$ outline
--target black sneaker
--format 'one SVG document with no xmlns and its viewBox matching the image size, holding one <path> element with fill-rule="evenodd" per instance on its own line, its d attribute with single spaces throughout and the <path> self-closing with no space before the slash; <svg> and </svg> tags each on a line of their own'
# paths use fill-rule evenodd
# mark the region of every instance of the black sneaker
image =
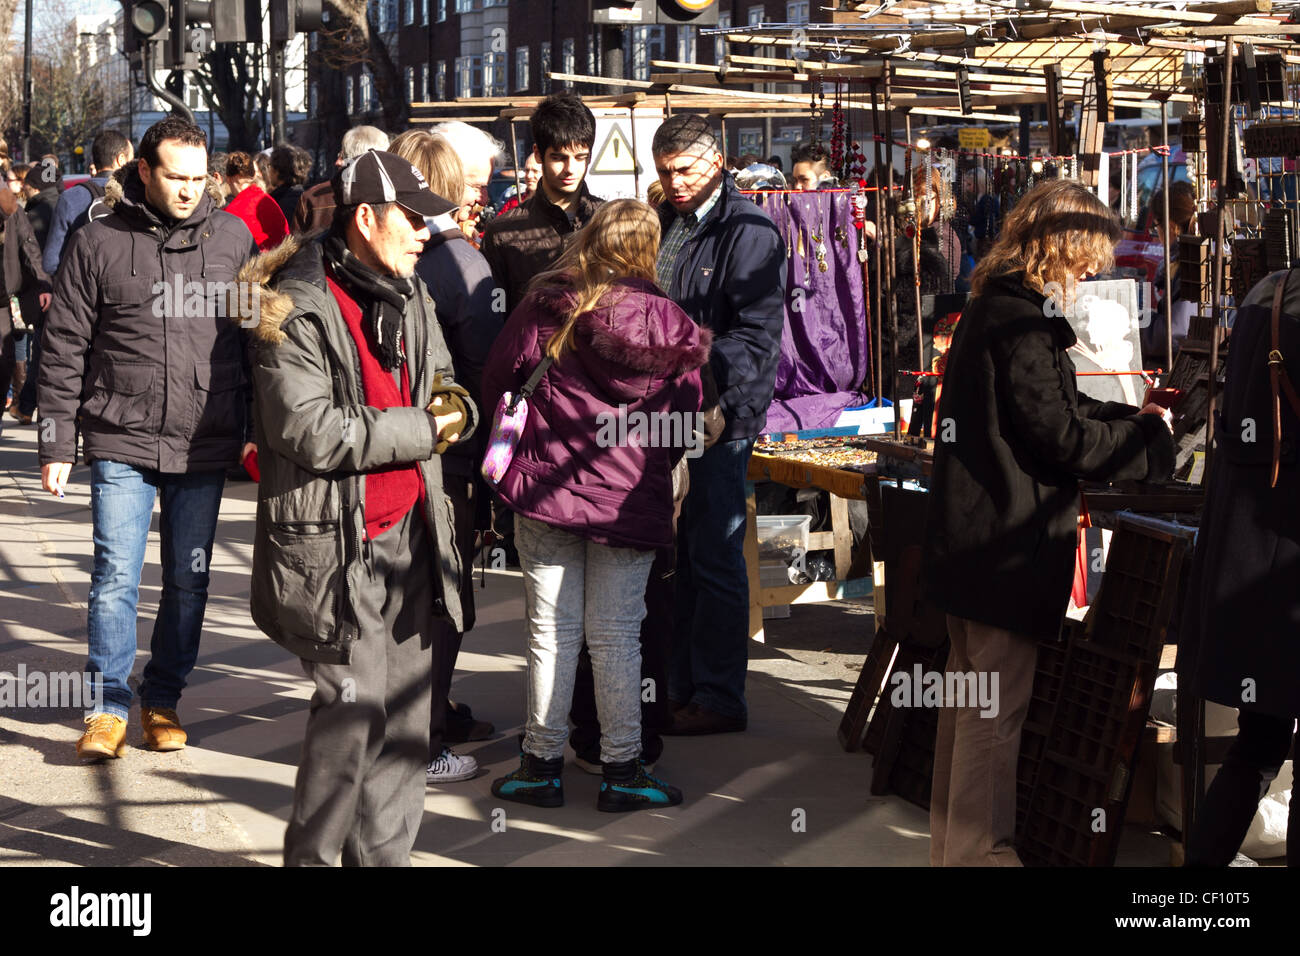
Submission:
<svg viewBox="0 0 1300 956">
<path fill-rule="evenodd" d="M 521 756 L 520 769 L 492 783 L 491 792 L 502 799 L 543 807 L 561 807 L 564 802 L 561 776 L 563 765 L 563 757 L 546 760 L 525 752 Z"/>
<path fill-rule="evenodd" d="M 684 799 L 680 790 L 652 776 L 640 761 L 628 761 L 624 763 L 604 765 L 604 776 L 597 802 L 597 810 L 607 812 L 621 812 L 680 805 Z"/>
</svg>

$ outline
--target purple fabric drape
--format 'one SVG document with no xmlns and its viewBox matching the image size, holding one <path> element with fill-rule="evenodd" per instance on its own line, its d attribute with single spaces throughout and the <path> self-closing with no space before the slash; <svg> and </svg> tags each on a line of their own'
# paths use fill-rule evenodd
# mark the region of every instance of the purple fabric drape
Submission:
<svg viewBox="0 0 1300 956">
<path fill-rule="evenodd" d="M 763 193 L 753 197 L 775 223 L 787 248 L 787 284 L 786 313 L 773 403 L 768 411 L 766 432 L 822 428 L 832 426 L 844 408 L 865 403 L 864 383 L 869 390 L 871 353 L 864 301 L 863 268 L 857 257 L 859 233 L 853 224 L 848 192 Z M 819 269 L 818 238 L 825 249 L 826 272 Z"/>
</svg>

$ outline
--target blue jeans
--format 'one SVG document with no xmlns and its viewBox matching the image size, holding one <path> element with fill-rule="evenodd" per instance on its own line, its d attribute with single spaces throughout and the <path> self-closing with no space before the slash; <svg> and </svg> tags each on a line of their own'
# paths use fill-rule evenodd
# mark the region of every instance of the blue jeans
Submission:
<svg viewBox="0 0 1300 956">
<path fill-rule="evenodd" d="M 528 634 L 528 713 L 523 750 L 547 760 L 563 756 L 580 650 L 585 640 L 591 657 L 596 705 L 601 732 L 600 756 L 603 763 L 620 763 L 636 759 L 641 751 L 641 675 L 640 626 L 645 614 L 645 591 L 655 552 L 602 545 L 543 522 L 515 515 L 515 536 L 524 582 Z"/>
<path fill-rule="evenodd" d="M 126 718 L 133 696 L 128 682 L 137 650 L 137 605 L 142 567 L 156 493 L 161 495 L 160 534 L 163 588 L 151 641 L 151 656 L 143 674 L 139 697 L 145 706 L 175 708 L 196 660 L 206 603 L 212 549 L 225 476 L 224 470 L 172 475 L 111 461 L 94 461 L 91 466 L 91 498 L 94 556 L 89 595 L 87 691 L 98 673 L 103 675 L 103 711 Z"/>
<path fill-rule="evenodd" d="M 676 623 L 669 675 L 669 694 L 674 701 L 694 704 L 728 717 L 747 717 L 744 690 L 748 658 L 749 581 L 744 556 L 746 472 L 754 438 L 718 443 L 690 463 L 690 485 L 680 513 L 675 597 Z"/>
</svg>

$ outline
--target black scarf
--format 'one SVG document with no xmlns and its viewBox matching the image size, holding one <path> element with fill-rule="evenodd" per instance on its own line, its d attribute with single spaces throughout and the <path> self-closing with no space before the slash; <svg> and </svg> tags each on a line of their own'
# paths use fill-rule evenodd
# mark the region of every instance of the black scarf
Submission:
<svg viewBox="0 0 1300 956">
<path fill-rule="evenodd" d="M 343 237 L 332 234 L 323 241 L 326 257 L 339 277 L 366 311 L 374 338 L 378 358 L 383 368 L 390 372 L 401 366 L 406 360 L 402 339 L 402 320 L 409 300 L 415 291 L 414 279 L 382 275 L 363 263 L 349 250 Z"/>
</svg>

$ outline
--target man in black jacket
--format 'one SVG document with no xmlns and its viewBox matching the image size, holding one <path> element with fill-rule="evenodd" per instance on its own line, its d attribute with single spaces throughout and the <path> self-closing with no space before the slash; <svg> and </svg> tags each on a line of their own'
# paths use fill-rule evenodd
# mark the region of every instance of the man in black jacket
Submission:
<svg viewBox="0 0 1300 956">
<path fill-rule="evenodd" d="M 23 323 L 29 328 L 36 322 L 38 314 L 49 306 L 51 288 L 49 279 L 41 265 L 40 250 L 28 217 L 18 203 L 16 194 L 5 188 L 0 193 L 0 400 L 6 399 L 12 378 L 17 393 L 22 384 L 17 374 L 16 339 L 26 334 L 16 327 L 12 306 L 16 304 Z"/>
<path fill-rule="evenodd" d="M 138 163 L 107 186 L 106 198 L 114 212 L 77 230 L 65 249 L 43 335 L 39 390 L 39 449 L 44 489 L 62 498 L 77 451 L 78 429 L 90 468 L 94 558 L 89 595 L 87 680 L 92 702 L 76 752 L 83 758 L 121 756 L 133 693 L 128 683 L 136 653 L 136 600 L 155 496 L 161 496 L 162 597 L 139 692 L 145 746 L 158 752 L 182 749 L 187 739 L 174 710 L 197 657 L 206 603 L 212 547 L 226 470 L 251 450 L 246 362 L 240 328 L 228 318 L 227 298 L 240 265 L 254 249 L 251 234 L 241 220 L 216 208 L 207 192 L 206 136 L 197 126 L 169 116 L 144 133 Z"/>
<path fill-rule="evenodd" d="M 776 227 L 760 209 L 737 190 L 706 119 L 679 113 L 660 125 L 651 148 L 666 201 L 660 208 L 663 235 L 658 262 L 659 284 L 690 316 L 715 334 L 710 362 L 727 426 L 720 441 L 690 464 L 690 487 L 681 509 L 676 580 L 677 623 L 670 673 L 669 699 L 676 708 L 669 734 L 703 734 L 745 730 L 747 719 L 745 696 L 749 608 L 748 580 L 743 551 L 745 527 L 745 479 L 750 452 L 763 427 L 773 394 L 784 320 L 785 249 Z"/>
<path fill-rule="evenodd" d="M 592 113 L 575 93 L 565 91 L 546 98 L 539 104 L 530 121 L 535 155 L 542 165 L 542 180 L 532 197 L 517 208 L 491 221 L 485 229 L 482 251 L 500 288 L 505 289 L 507 314 L 523 299 L 525 287 L 535 276 L 550 269 L 561 254 L 567 238 L 584 226 L 602 200 L 591 196 L 584 181 L 595 138 L 595 121 Z"/>
</svg>

